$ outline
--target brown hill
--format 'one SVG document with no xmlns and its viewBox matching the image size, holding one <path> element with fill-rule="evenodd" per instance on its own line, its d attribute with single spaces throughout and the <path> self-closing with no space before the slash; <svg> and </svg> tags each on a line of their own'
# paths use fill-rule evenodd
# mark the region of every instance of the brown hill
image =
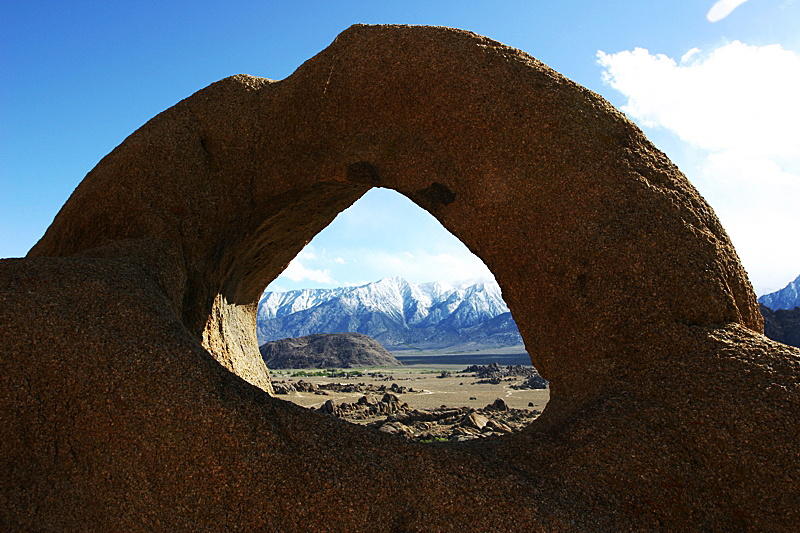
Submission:
<svg viewBox="0 0 800 533">
<path fill-rule="evenodd" d="M 282 339 L 266 343 L 259 347 L 260 352 L 268 368 L 344 368 L 368 366 L 398 366 L 403 365 L 378 342 L 370 337 L 359 333 L 335 333 L 333 334 L 316 334 L 303 337 Z"/>
</svg>

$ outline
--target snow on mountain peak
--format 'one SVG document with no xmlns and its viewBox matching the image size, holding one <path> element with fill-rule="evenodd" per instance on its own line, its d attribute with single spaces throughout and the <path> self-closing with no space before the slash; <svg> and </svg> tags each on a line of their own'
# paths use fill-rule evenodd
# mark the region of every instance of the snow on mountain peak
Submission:
<svg viewBox="0 0 800 533">
<path fill-rule="evenodd" d="M 361 329 L 380 328 L 374 324 L 387 320 L 397 327 L 408 329 L 434 327 L 444 324 L 452 330 L 475 326 L 509 311 L 502 298 L 499 286 L 493 279 L 482 278 L 452 282 L 432 282 L 420 284 L 411 283 L 401 277 L 389 277 L 357 287 L 341 287 L 333 289 L 308 289 L 285 292 L 265 293 L 259 303 L 257 319 L 260 333 L 264 330 L 263 324 L 271 321 L 292 322 L 294 330 L 283 332 L 290 337 L 304 329 L 319 328 L 342 330 Z M 324 331 L 309 331 L 315 333 Z"/>
<path fill-rule="evenodd" d="M 790 282 L 787 286 L 780 290 L 772 293 L 761 296 L 758 301 L 765 306 L 773 310 L 786 309 L 790 310 L 800 306 L 800 275 L 794 281 Z"/>
</svg>

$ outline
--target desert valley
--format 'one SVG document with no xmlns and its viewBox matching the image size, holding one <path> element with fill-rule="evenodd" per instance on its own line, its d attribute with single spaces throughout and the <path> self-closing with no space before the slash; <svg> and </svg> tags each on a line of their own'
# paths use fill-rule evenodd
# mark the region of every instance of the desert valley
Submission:
<svg viewBox="0 0 800 533">
<path fill-rule="evenodd" d="M 523 344 L 511 344 L 522 340 L 495 281 L 412 284 L 400 278 L 390 278 L 359 287 L 267 293 L 261 299 L 258 316 L 258 334 L 275 338 L 298 332 L 312 332 L 308 336 L 277 339 L 261 345 L 261 354 L 271 372 L 276 397 L 351 422 L 423 442 L 454 442 L 506 435 L 523 429 L 540 415 L 550 397 L 547 383 L 531 364 Z M 798 345 L 798 279 L 785 288 L 760 298 L 768 336 L 788 344 Z M 363 333 L 321 333 L 348 328 L 365 331 L 384 341 L 385 346 Z M 411 342 L 434 347 L 425 350 L 414 347 Z"/>
</svg>

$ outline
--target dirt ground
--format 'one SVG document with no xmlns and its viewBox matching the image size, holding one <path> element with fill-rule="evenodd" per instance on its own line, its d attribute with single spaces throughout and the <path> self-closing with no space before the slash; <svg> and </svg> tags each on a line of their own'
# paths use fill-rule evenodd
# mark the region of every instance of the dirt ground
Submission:
<svg viewBox="0 0 800 533">
<path fill-rule="evenodd" d="M 276 382 L 284 380 L 294 382 L 301 380 L 317 384 L 334 382 L 343 383 L 359 383 L 390 386 L 394 383 L 420 392 L 397 394 L 401 403 L 405 402 L 413 409 L 429 409 L 445 406 L 482 408 L 499 398 L 503 399 L 509 408 L 542 410 L 549 399 L 549 389 L 539 389 L 513 390 L 510 385 L 523 382 L 521 377 L 495 385 L 491 384 L 477 384 L 478 379 L 472 373 L 461 373 L 467 365 L 452 365 L 438 364 L 434 366 L 422 365 L 405 365 L 401 367 L 375 367 L 355 369 L 364 372 L 365 376 L 345 378 L 317 377 L 290 377 L 296 370 L 271 370 L 272 380 Z M 277 398 L 284 399 L 305 407 L 318 407 L 330 399 L 337 403 L 346 402 L 351 403 L 356 402 L 363 393 L 343 393 L 331 392 L 327 395 L 293 392 L 286 395 L 278 395 Z M 439 377 L 443 371 L 450 371 L 451 377 Z"/>
</svg>

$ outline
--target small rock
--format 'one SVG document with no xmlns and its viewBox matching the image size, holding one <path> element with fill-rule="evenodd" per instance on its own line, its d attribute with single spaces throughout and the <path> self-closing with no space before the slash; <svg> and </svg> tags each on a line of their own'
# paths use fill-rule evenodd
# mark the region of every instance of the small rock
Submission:
<svg viewBox="0 0 800 533">
<path fill-rule="evenodd" d="M 484 409 L 488 410 L 503 411 L 507 411 L 508 407 L 502 398 L 498 398 L 491 404 Z"/>
<path fill-rule="evenodd" d="M 399 398 L 395 395 L 390 393 L 385 393 L 387 394 L 384 394 L 381 400 L 382 403 L 386 403 L 399 402 Z"/>
<path fill-rule="evenodd" d="M 460 424 L 463 427 L 471 427 L 480 430 L 485 427 L 489 420 L 488 418 L 475 412 L 473 412 L 463 418 Z"/>
<path fill-rule="evenodd" d="M 358 399 L 357 404 L 360 405 L 375 405 L 378 403 L 376 399 L 374 397 L 365 395 Z"/>
<path fill-rule="evenodd" d="M 507 425 L 502 422 L 494 420 L 489 420 L 487 423 L 487 427 L 490 427 L 494 431 L 505 433 L 513 433 L 513 430 Z"/>
<path fill-rule="evenodd" d="M 329 399 L 319 408 L 320 412 L 328 414 L 336 414 L 337 408 L 333 400 Z"/>
</svg>

